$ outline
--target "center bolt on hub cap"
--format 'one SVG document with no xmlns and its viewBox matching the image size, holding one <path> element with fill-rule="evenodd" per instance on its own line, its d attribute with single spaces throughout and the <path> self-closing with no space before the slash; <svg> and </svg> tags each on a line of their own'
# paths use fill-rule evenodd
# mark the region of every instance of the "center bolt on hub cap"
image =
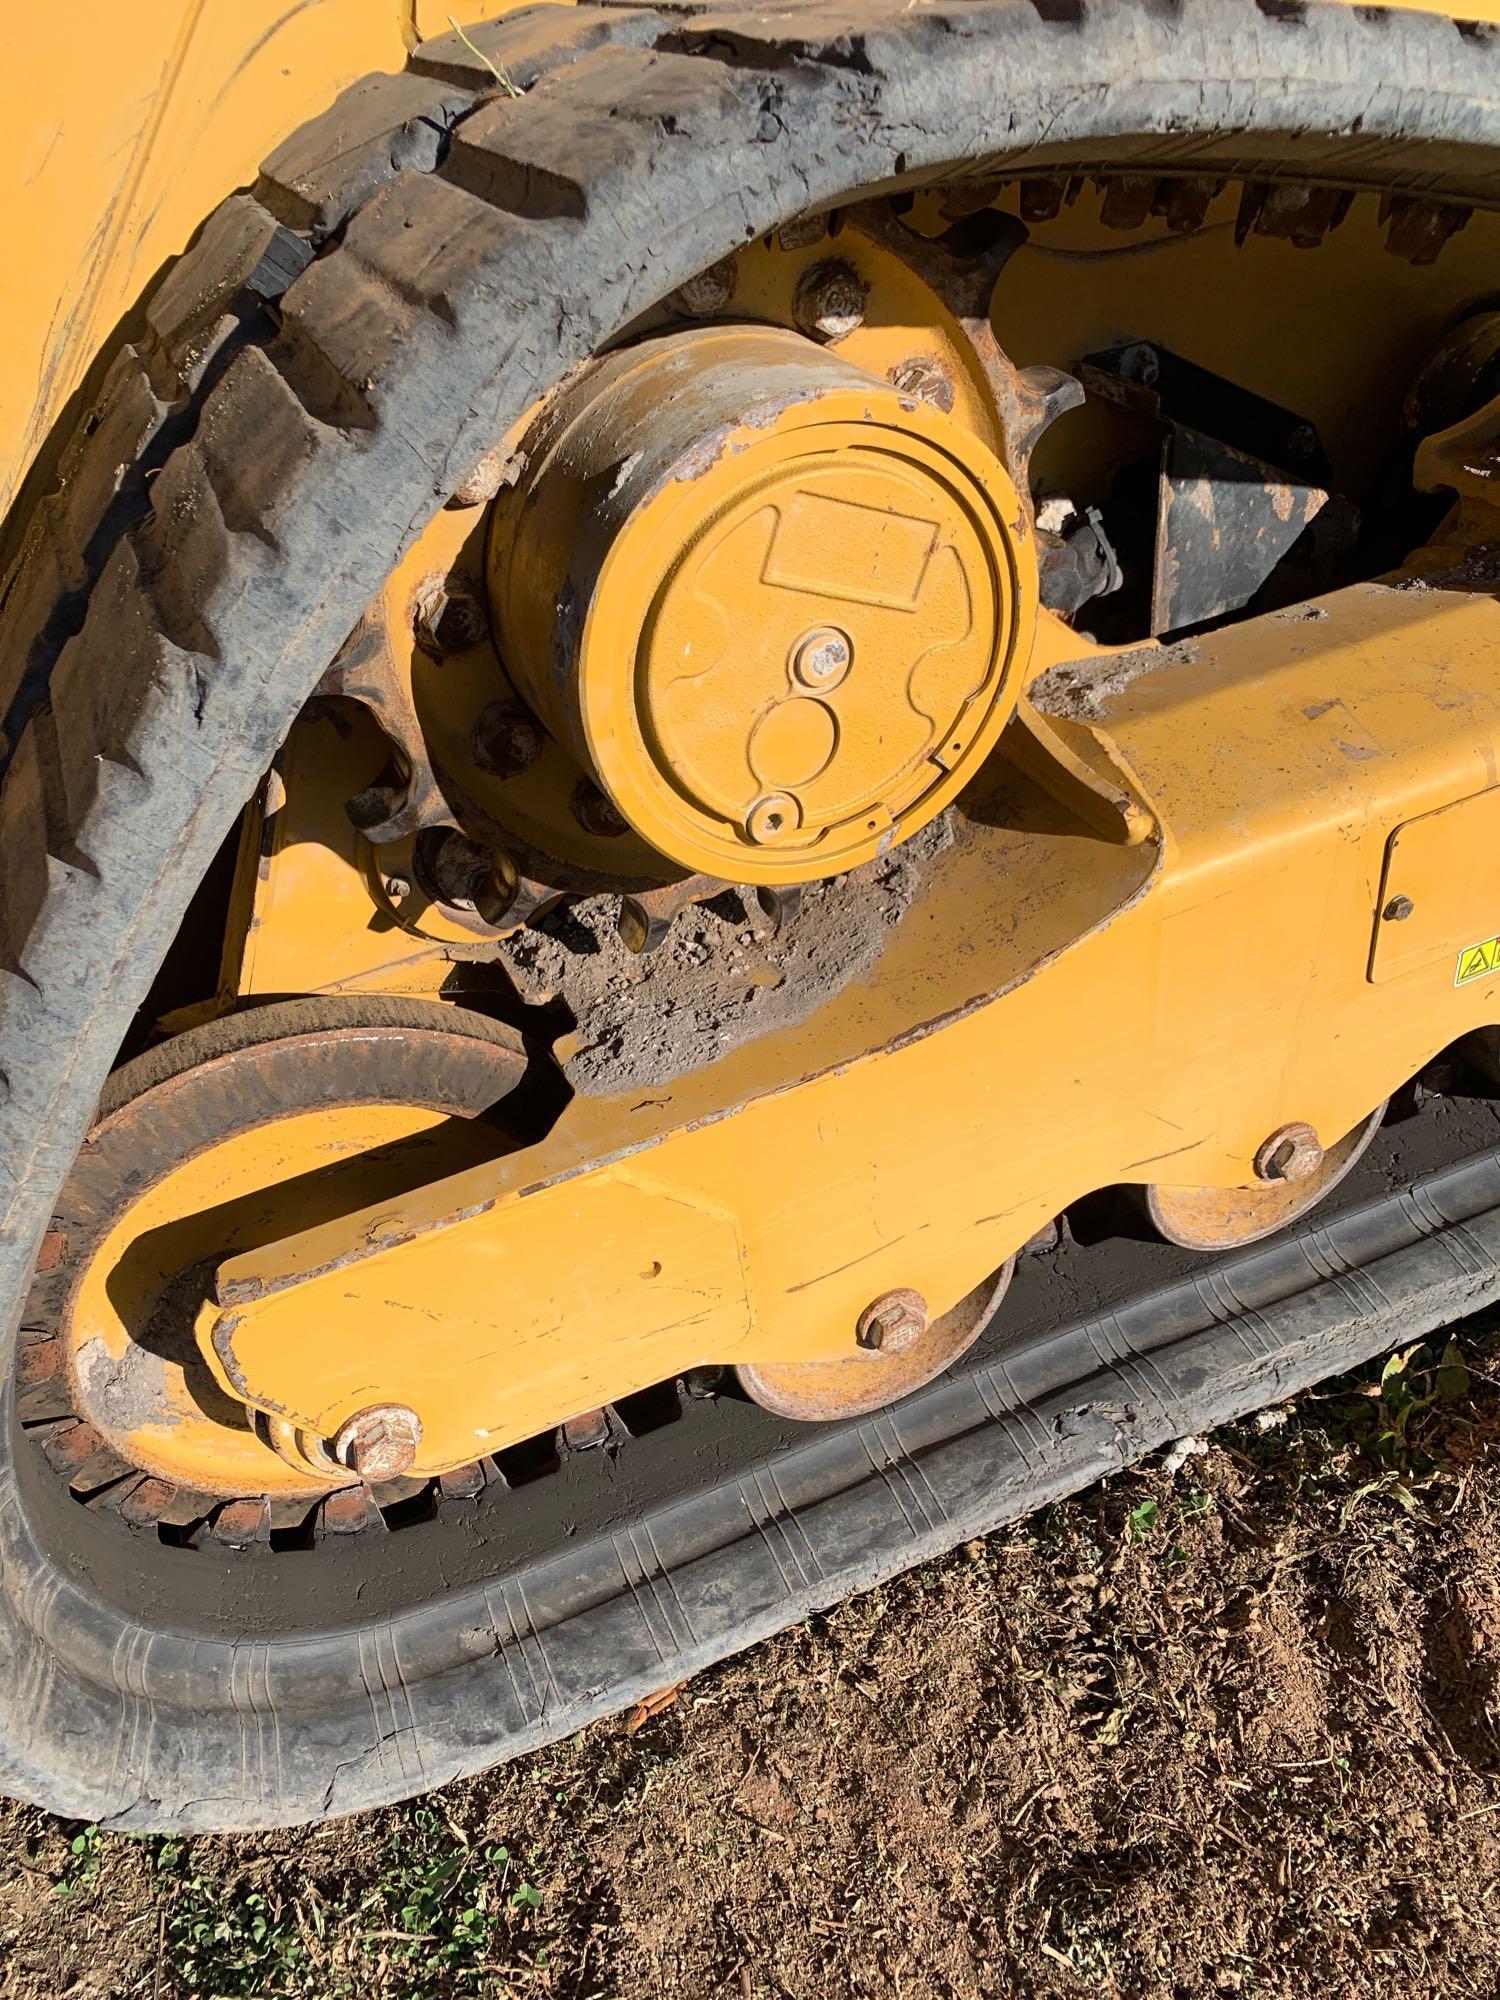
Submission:
<svg viewBox="0 0 1500 2000">
<path fill-rule="evenodd" d="M 649 340 L 601 361 L 548 409 L 528 442 L 526 474 L 497 504 L 488 557 L 489 596 L 502 654 L 520 693 L 634 831 L 680 868 L 728 881 L 777 886 L 818 880 L 875 858 L 934 818 L 974 774 L 1012 713 L 1033 640 L 1037 573 L 1026 511 L 994 452 L 955 420 L 794 332 L 726 325 Z"/>
</svg>

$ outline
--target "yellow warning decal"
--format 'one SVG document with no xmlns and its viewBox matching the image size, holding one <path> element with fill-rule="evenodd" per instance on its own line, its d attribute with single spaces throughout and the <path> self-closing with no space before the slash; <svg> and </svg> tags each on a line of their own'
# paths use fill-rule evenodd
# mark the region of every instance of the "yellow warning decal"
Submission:
<svg viewBox="0 0 1500 2000">
<path fill-rule="evenodd" d="M 1500 969 L 1500 936 L 1468 946 L 1459 952 L 1454 982 L 1457 987 Z"/>
</svg>

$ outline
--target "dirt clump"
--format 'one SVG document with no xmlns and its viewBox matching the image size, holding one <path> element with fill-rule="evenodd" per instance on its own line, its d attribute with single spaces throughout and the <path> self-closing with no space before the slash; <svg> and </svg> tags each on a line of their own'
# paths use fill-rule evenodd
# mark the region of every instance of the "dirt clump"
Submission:
<svg viewBox="0 0 1500 2000">
<path fill-rule="evenodd" d="M 758 1037 L 799 1025 L 842 988 L 866 975 L 918 892 L 926 866 L 952 843 L 951 815 L 943 815 L 889 853 L 846 874 L 807 886 L 796 906 L 777 924 L 765 916 L 751 888 L 732 889 L 678 914 L 665 941 L 653 952 L 633 954 L 617 931 L 618 898 L 608 894 L 584 899 L 504 940 L 501 959 L 521 998 L 529 1004 L 565 1001 L 577 1025 L 561 1051 L 565 1071 L 576 1090 L 595 1096 L 666 1082 Z"/>
</svg>

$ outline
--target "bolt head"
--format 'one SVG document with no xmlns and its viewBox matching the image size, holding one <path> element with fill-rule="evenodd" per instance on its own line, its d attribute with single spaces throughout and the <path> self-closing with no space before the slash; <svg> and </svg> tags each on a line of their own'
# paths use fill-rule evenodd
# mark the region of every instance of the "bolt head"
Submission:
<svg viewBox="0 0 1500 2000">
<path fill-rule="evenodd" d="M 675 302 L 681 311 L 691 317 L 706 318 L 721 312 L 728 306 L 734 294 L 737 276 L 736 259 L 729 255 L 686 281 L 675 294 Z"/>
<path fill-rule="evenodd" d="M 502 779 L 518 776 L 532 765 L 542 750 L 545 732 L 527 709 L 517 702 L 496 702 L 487 705 L 476 719 L 471 734 L 471 750 L 478 767 Z"/>
<path fill-rule="evenodd" d="M 1262 1142 L 1255 1155 L 1254 1167 L 1257 1178 L 1272 1182 L 1296 1182 L 1308 1180 L 1320 1170 L 1324 1159 L 1324 1151 L 1312 1126 L 1304 1122 L 1294 1122 L 1277 1129 Z"/>
<path fill-rule="evenodd" d="M 436 659 L 471 649 L 487 640 L 489 630 L 487 608 L 482 588 L 472 576 L 455 571 L 433 574 L 420 583 L 413 595 L 411 610 L 414 636 L 420 649 Z"/>
<path fill-rule="evenodd" d="M 1403 894 L 1399 894 L 1388 901 L 1381 913 L 1383 920 L 1390 922 L 1404 921 L 1412 914 L 1415 906 L 1411 898 Z"/>
<path fill-rule="evenodd" d="M 899 1355 L 911 1349 L 926 1333 L 929 1323 L 928 1309 L 921 1294 L 909 1288 L 899 1288 L 878 1296 L 860 1313 L 856 1326 L 856 1339 L 859 1347 L 888 1356 Z"/>
<path fill-rule="evenodd" d="M 791 661 L 793 676 L 804 686 L 821 691 L 831 689 L 842 681 L 852 663 L 852 643 L 847 634 L 832 626 L 815 628 L 803 636 L 794 647 Z"/>
<path fill-rule="evenodd" d="M 948 371 L 934 358 L 927 356 L 913 356 L 897 364 L 890 370 L 888 378 L 898 392 L 936 408 L 945 413 L 952 413 L 955 401 L 954 383 Z"/>
<path fill-rule="evenodd" d="M 629 831 L 627 822 L 612 801 L 591 781 L 584 779 L 575 787 L 571 802 L 574 817 L 583 830 L 597 837 L 614 839 Z"/>
<path fill-rule="evenodd" d="M 384 876 L 382 886 L 387 899 L 393 904 L 400 904 L 411 892 L 411 882 L 406 878 L 397 874 Z"/>
<path fill-rule="evenodd" d="M 378 1483 L 403 1476 L 414 1464 L 423 1429 L 415 1412 L 404 1405 L 389 1403 L 374 1405 L 348 1418 L 339 1428 L 332 1442 L 333 1457 L 365 1483 Z"/>
<path fill-rule="evenodd" d="M 745 821 L 745 830 L 748 838 L 756 844 L 774 844 L 794 833 L 800 824 L 801 814 L 796 801 L 787 793 L 765 794 L 751 806 Z"/>
<path fill-rule="evenodd" d="M 809 268 L 797 283 L 793 301 L 793 317 L 801 332 L 826 344 L 836 342 L 855 332 L 865 319 L 866 285 L 852 265 L 842 260 L 827 260 Z"/>
</svg>

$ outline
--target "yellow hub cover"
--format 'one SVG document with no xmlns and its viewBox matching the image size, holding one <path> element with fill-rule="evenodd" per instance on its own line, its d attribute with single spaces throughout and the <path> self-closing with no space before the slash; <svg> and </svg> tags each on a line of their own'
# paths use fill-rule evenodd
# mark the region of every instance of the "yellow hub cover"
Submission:
<svg viewBox="0 0 1500 2000">
<path fill-rule="evenodd" d="M 736 881 L 794 883 L 850 868 L 909 836 L 947 804 L 993 745 L 1013 706 L 1032 642 L 1036 570 L 1025 512 L 994 454 L 949 417 L 780 329 L 709 329 L 646 343 L 602 363 L 547 415 L 528 455 L 527 475 L 496 516 L 489 577 L 503 656 L 525 696 L 589 768 L 636 831 L 679 865 Z"/>
</svg>

